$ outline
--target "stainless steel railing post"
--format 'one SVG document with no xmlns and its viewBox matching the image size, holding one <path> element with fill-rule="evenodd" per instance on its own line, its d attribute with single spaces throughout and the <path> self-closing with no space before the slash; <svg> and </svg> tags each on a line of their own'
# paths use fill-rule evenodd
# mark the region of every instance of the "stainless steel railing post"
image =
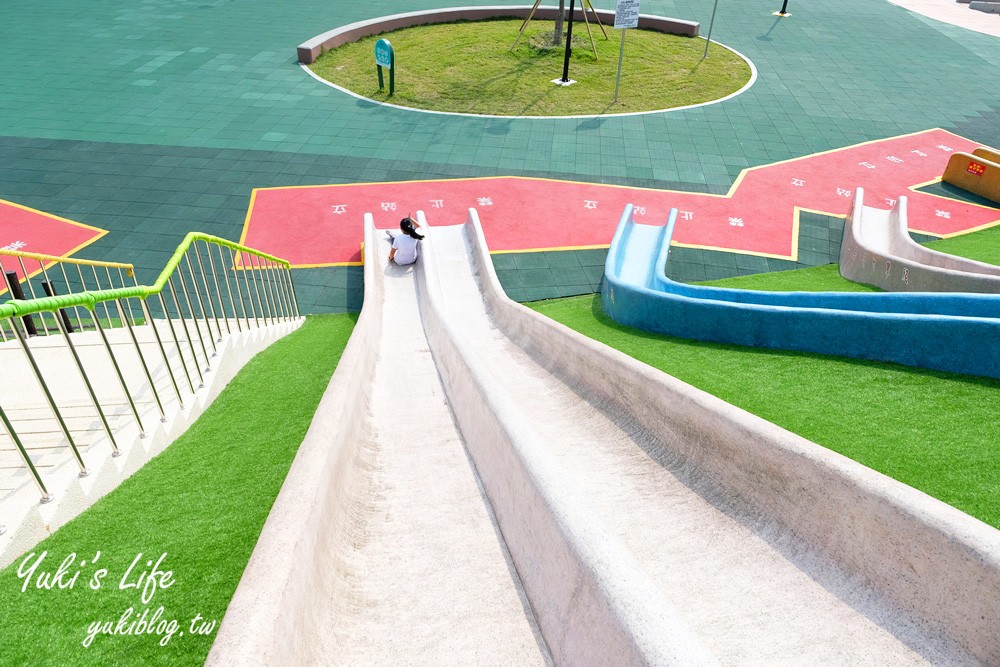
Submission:
<svg viewBox="0 0 1000 667">
<path fill-rule="evenodd" d="M 125 319 L 120 300 L 116 300 L 117 309 L 125 321 L 125 325 L 129 333 L 141 365 L 148 381 L 161 416 L 161 422 L 167 422 L 165 411 L 158 391 L 155 385 L 153 378 L 141 349 L 131 321 L 131 319 Z"/>
<path fill-rule="evenodd" d="M 266 286 L 264 286 L 259 256 L 251 255 L 251 261 L 255 266 L 255 287 L 258 288 L 258 292 L 263 294 L 263 299 L 261 302 L 264 313 L 265 324 L 268 324 L 267 319 L 271 320 L 270 324 L 274 323 L 272 311 L 270 302 L 267 296 Z"/>
<path fill-rule="evenodd" d="M 22 257 L 17 257 L 17 258 L 22 271 L 22 274 L 27 285 L 30 293 L 33 300 L 37 298 L 33 288 L 33 286 L 26 268 Z M 47 337 L 49 334 L 48 328 L 45 322 L 45 318 L 43 313 L 39 313 L 39 319 L 41 322 L 43 330 Z"/>
<path fill-rule="evenodd" d="M 227 329 L 227 334 L 231 335 L 232 333 L 228 316 L 226 312 L 220 285 L 218 280 L 217 271 L 212 251 L 212 246 L 205 242 L 206 250 L 206 254 L 208 257 L 210 270 L 215 286 L 220 309 Z M 235 314 L 235 305 L 233 309 Z M 231 290 L 230 292 L 230 300 L 231 298 Z"/>
<path fill-rule="evenodd" d="M 103 302 L 104 309 L 109 328 L 114 328 L 109 308 L 107 302 Z M 101 290 L 102 288 L 99 277 L 97 273 L 96 266 L 91 266 L 96 285 L 97 290 Z M 91 313 L 92 320 L 97 321 L 97 320 L 93 318 L 93 310 Z"/>
<path fill-rule="evenodd" d="M 36 378 L 57 421 L 70 446 L 73 455 L 80 469 L 80 476 L 84 478 L 88 473 L 85 464 L 74 440 L 56 404 L 33 355 L 30 350 L 25 337 L 15 325 L 14 331 Z"/>
<path fill-rule="evenodd" d="M 62 322 L 57 319 L 57 324 L 76 365 L 89 395 L 99 416 L 112 448 L 113 456 L 118 457 L 120 454 L 117 442 L 106 415 L 102 407 L 91 382 L 86 372 L 78 353 L 69 333 L 65 328 Z"/>
<path fill-rule="evenodd" d="M 38 263 L 43 276 L 43 287 L 48 284 L 48 289 L 54 295 L 58 293 L 55 290 L 55 286 L 50 279 L 47 273 L 47 270 L 44 264 L 41 260 L 37 260 Z M 65 311 L 53 311 L 53 319 L 59 320 Z M 67 317 L 66 315 L 68 322 L 68 314 Z"/>
<path fill-rule="evenodd" d="M 301 317 L 301 313 L 299 307 L 297 299 L 297 295 L 295 290 L 293 276 L 292 277 L 291 267 L 287 271 L 287 276 L 290 290 L 294 306 L 294 309 L 296 317 Z"/>
<path fill-rule="evenodd" d="M 181 409 L 184 410 L 184 402 L 173 370 L 171 366 L 161 337 L 147 304 L 145 299 L 140 299 L 139 304 L 146 322 L 150 326 L 152 330 L 162 357 L 165 368 L 169 376 Z M 180 353 L 178 345 L 178 353 Z M 183 359 L 181 362 L 183 367 Z"/>
<path fill-rule="evenodd" d="M 192 394 L 195 394 L 195 388 L 185 360 L 183 354 L 179 339 L 178 339 L 174 325 L 161 292 L 158 296 L 158 298 L 174 342 L 182 368 L 187 379 Z M 146 311 L 148 317 L 149 315 L 149 310 L 147 306 Z M 198 367 L 197 361 L 195 359 L 195 366 Z M 183 401 L 180 406 L 183 408 Z M 194 352 L 192 347 L 192 354 Z"/>
<path fill-rule="evenodd" d="M 271 278 L 272 278 L 271 272 L 269 266 L 269 261 L 265 258 L 259 258 L 262 268 L 262 277 L 265 287 L 266 293 L 270 299 L 275 322 L 277 323 L 281 321 L 281 314 L 280 303 L 277 299 L 273 286 Z"/>
<path fill-rule="evenodd" d="M 260 329 L 260 324 L 257 313 L 257 309 L 254 303 L 253 296 L 250 287 L 250 281 L 248 275 L 248 271 L 252 271 L 252 268 L 246 268 L 250 264 L 249 259 L 246 262 L 242 262 L 244 252 L 240 251 L 241 264 L 243 264 L 243 275 L 251 308 L 254 318 L 256 327 Z M 250 254 L 247 254 L 248 259 Z"/>
<path fill-rule="evenodd" d="M 283 314 L 286 322 L 292 319 L 290 304 L 287 299 L 287 295 L 284 291 L 281 276 L 282 267 L 276 263 L 272 263 L 272 278 L 274 282 L 275 288 L 279 296 Z"/>
<path fill-rule="evenodd" d="M 291 309 L 291 305 L 285 288 L 283 275 L 284 267 L 277 263 L 273 263 L 272 266 L 273 277 L 277 291 L 278 291 L 286 321 L 290 321 L 293 319 Z"/>
<path fill-rule="evenodd" d="M 194 250 L 204 286 L 206 299 L 207 300 L 215 322 L 218 335 L 218 342 L 222 342 L 222 335 L 221 328 L 212 297 L 210 287 L 204 267 L 197 241 L 193 241 L 191 246 Z M 219 289 L 217 283 L 215 288 Z"/>
<path fill-rule="evenodd" d="M 184 330 L 186 339 L 192 355 L 193 362 L 199 375 L 200 383 L 199 388 L 204 387 L 204 379 L 198 358 L 197 359 L 195 348 L 182 311 L 173 285 L 171 276 L 167 281 L 183 330 Z"/>
<path fill-rule="evenodd" d="M 178 263 L 176 274 L 179 280 L 181 288 L 181 292 L 188 307 L 188 310 L 191 315 L 192 323 L 198 336 L 200 345 L 203 351 L 206 362 L 206 372 L 211 370 L 211 365 L 209 357 L 200 328 L 197 317 L 194 311 L 191 299 L 188 293 L 186 283 L 184 279 L 183 271 Z"/>
<path fill-rule="evenodd" d="M 65 282 L 66 284 L 66 293 L 71 293 L 74 292 L 70 283 L 63 263 L 60 263 L 59 266 Z M 83 332 L 83 325 L 78 306 L 74 306 L 74 313 L 76 316 L 78 323 L 79 330 Z"/>
<path fill-rule="evenodd" d="M 239 333 L 242 333 L 242 326 L 236 309 L 236 305 L 231 284 L 229 278 L 229 273 L 225 266 L 225 261 L 223 251 L 223 246 L 217 245 L 215 246 L 220 257 L 220 261 L 219 265 L 222 270 L 225 283 L 227 287 L 227 292 L 230 299 L 230 304 L 234 319 Z M 213 264 L 213 272 L 216 270 Z M 229 326 L 227 319 L 227 327 Z"/>
<path fill-rule="evenodd" d="M 0 420 L 13 441 L 26 465 L 34 481 L 42 494 L 40 502 L 45 503 L 50 501 L 51 497 L 20 438 L 3 410 L 2 406 L 0 406 Z"/>
<path fill-rule="evenodd" d="M 249 332 L 250 328 L 249 317 L 247 307 L 243 297 L 242 289 L 240 285 L 239 274 L 236 265 L 236 252 L 231 248 L 229 249 L 232 261 L 233 273 L 234 271 L 233 281 L 236 286 L 240 305 L 243 312 L 244 319 L 246 323 L 246 327 Z M 245 277 L 245 270 L 244 272 L 244 279 Z"/>
<path fill-rule="evenodd" d="M 96 328 L 100 335 L 113 366 L 124 394 L 130 406 L 140 432 L 140 438 L 146 438 L 146 433 L 139 412 L 131 393 L 125 381 L 123 373 L 113 351 L 104 329 L 101 325 L 96 313 L 92 311 L 91 316 Z"/>
<path fill-rule="evenodd" d="M 201 298 L 199 287 L 193 270 L 193 266 L 189 259 L 189 257 L 185 252 L 184 261 L 187 264 L 188 272 L 191 278 L 192 288 L 194 292 L 196 301 L 208 332 L 208 336 L 209 342 L 213 350 L 212 356 L 216 356 L 217 350 L 214 334 L 213 335 L 207 311 Z M 182 287 L 186 288 L 183 278 L 183 271 L 178 264 L 178 274 L 180 275 Z M 194 316 L 193 310 L 192 315 Z"/>
<path fill-rule="evenodd" d="M 131 319 L 133 325 L 137 324 L 130 304 L 127 298 L 125 301 L 125 305 L 128 311 L 129 318 Z M 125 287 L 125 278 L 122 270 L 119 266 L 117 269 L 122 289 Z M 109 280 L 111 279 L 110 272 L 110 267 L 105 267 L 108 271 L 109 276 Z"/>
</svg>

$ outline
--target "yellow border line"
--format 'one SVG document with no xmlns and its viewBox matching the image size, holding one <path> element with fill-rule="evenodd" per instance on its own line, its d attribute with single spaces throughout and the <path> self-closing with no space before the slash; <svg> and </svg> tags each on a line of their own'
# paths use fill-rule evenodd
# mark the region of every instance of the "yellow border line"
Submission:
<svg viewBox="0 0 1000 667">
<path fill-rule="evenodd" d="M 78 222 L 49 213 L 0 198 L 0 204 L 7 204 L 16 208 L 40 215 L 54 220 L 70 224 L 71 225 L 88 229 L 102 233 L 102 235 L 108 233 L 106 230 L 83 223 Z M 68 253 L 62 256 L 68 256 Z"/>
<path fill-rule="evenodd" d="M 933 193 L 919 191 L 918 188 L 924 187 L 942 182 L 941 177 L 929 181 L 909 186 L 907 189 L 922 196 L 932 197 L 944 201 L 951 202 L 997 212 L 1000 213 L 1000 207 L 989 206 L 961 200 Z M 921 230 L 913 228 L 909 230 L 923 235 L 936 237 L 940 239 L 945 238 L 951 238 L 987 229 L 995 226 L 1000 225 L 1000 219 L 974 227 L 946 234 Z"/>
<path fill-rule="evenodd" d="M 732 198 L 749 172 L 849 150 L 869 145 L 935 132 L 943 132 L 964 141 L 971 140 L 939 127 L 935 127 L 899 135 L 871 140 L 743 169 L 725 194 L 719 194 L 682 190 L 653 188 L 541 177 L 503 175 L 444 179 L 418 179 L 414 180 L 265 187 L 252 189 L 251 195 L 240 243 L 244 246 L 257 191 L 264 190 L 318 189 L 366 186 L 395 185 L 417 183 L 443 183 L 507 179 L 583 185 L 594 187 L 673 194 L 693 195 L 716 198 Z M 790 254 L 786 255 L 748 251 L 709 245 L 672 243 L 679 247 L 725 252 L 794 261 L 798 261 L 800 215 L 802 211 L 846 220 L 846 216 L 825 211 L 795 206 L 793 210 L 793 224 Z M 503 254 L 609 248 L 609 244 L 588 246 L 558 246 L 547 248 L 537 248 L 491 251 L 490 254 Z M 320 268 L 340 266 L 362 266 L 361 261 L 308 264 L 291 264 L 292 268 Z M 1000 224 L 998 220 L 986 225 L 943 236 L 914 229 L 918 233 L 946 238 L 976 231 Z M 942 179 L 938 178 L 925 183 L 907 187 L 916 193 L 915 188 L 932 184 Z M 959 201 L 929 193 L 918 193 L 952 201 Z M 992 207 L 975 204 L 970 205 L 988 209 Z"/>
<path fill-rule="evenodd" d="M 83 223 L 78 222 L 0 198 L 0 204 L 6 204 L 19 209 L 43 216 L 50 219 L 93 231 L 97 233 L 95 236 L 62 254 L 61 258 L 68 258 L 77 252 L 99 240 L 110 232 L 107 230 Z M 27 278 L 33 278 L 43 272 L 41 268 L 37 270 L 29 273 Z M 56 260 L 44 265 L 46 270 L 56 264 Z M 4 286 L 0 288 L 0 295 L 7 293 L 8 287 Z M 0 285 L 6 285 L 6 280 L 0 280 Z"/>
</svg>

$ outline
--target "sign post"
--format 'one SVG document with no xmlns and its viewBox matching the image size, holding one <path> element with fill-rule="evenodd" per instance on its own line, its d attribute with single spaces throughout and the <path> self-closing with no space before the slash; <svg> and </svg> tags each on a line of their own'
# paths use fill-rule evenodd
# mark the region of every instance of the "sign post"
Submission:
<svg viewBox="0 0 1000 667">
<path fill-rule="evenodd" d="M 708 34 L 706 39 L 705 52 L 704 50 L 702 61 L 708 57 L 708 51 L 711 40 L 712 31 L 718 5 L 718 0 L 715 1 L 709 27 Z"/>
<path fill-rule="evenodd" d="M 640 0 L 617 0 L 614 27 L 621 30 L 621 42 L 614 98 L 613 102 L 616 103 L 618 99 L 622 67 L 626 30 L 632 28 L 636 28 L 638 24 Z"/>
<path fill-rule="evenodd" d="M 378 82 L 380 91 L 384 89 L 383 68 L 384 67 L 389 69 L 389 96 L 393 95 L 394 91 L 394 51 L 390 42 L 385 39 L 379 39 L 375 45 L 375 59 L 377 67 Z"/>
</svg>

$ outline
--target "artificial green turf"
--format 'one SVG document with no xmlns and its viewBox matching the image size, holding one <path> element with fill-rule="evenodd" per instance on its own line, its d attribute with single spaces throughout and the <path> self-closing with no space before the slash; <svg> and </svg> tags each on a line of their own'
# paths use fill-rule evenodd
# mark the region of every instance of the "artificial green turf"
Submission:
<svg viewBox="0 0 1000 667">
<path fill-rule="evenodd" d="M 31 551 L 49 553 L 41 567 L 53 572 L 70 553 L 79 555 L 69 574 L 83 572 L 73 588 L 48 590 L 31 587 L 22 594 L 17 570 L 22 558 L 0 572 L 0 665 L 143 665 L 147 664 L 202 665 L 216 633 L 217 625 L 207 635 L 191 635 L 190 623 L 197 613 L 209 621 L 221 621 L 276 496 L 356 321 L 356 315 L 311 316 L 298 331 L 275 343 L 248 363 L 186 434 L 104 498 Z M 133 578 L 147 561 L 168 554 L 160 569 L 171 569 L 176 583 L 155 593 L 148 606 L 151 614 L 163 605 L 162 618 L 179 620 L 179 630 L 164 647 L 158 646 L 162 636 L 98 636 L 88 649 L 82 646 L 90 622 L 117 621 L 128 607 L 145 608 L 136 590 L 116 590 L 133 557 L 144 554 Z M 97 569 L 91 564 L 97 550 L 102 553 L 96 564 L 110 571 L 97 591 L 87 587 Z M 82 569 L 76 566 L 83 558 L 89 563 Z"/>
<path fill-rule="evenodd" d="M 532 21 L 516 48 L 511 49 L 523 21 L 517 20 L 491 20 L 416 26 L 346 44 L 324 54 L 310 68 L 321 77 L 368 98 L 416 108 L 469 113 L 503 115 L 558 115 L 618 113 L 671 108 L 713 101 L 736 91 L 749 81 L 751 71 L 745 60 L 723 47 L 713 45 L 710 57 L 703 60 L 705 40 L 636 29 L 627 31 L 623 69 L 618 103 L 613 103 L 621 32 L 607 27 L 609 39 L 605 39 L 596 25 L 593 29 L 598 58 L 594 56 L 584 23 L 578 22 L 574 30 L 570 78 L 578 82 L 565 88 L 551 83 L 562 76 L 564 53 L 562 48 L 548 48 L 553 26 L 552 21 Z M 388 96 L 388 70 L 384 72 L 386 89 L 379 91 L 374 60 L 374 43 L 379 38 L 389 38 L 395 51 L 395 95 Z"/>
<path fill-rule="evenodd" d="M 850 281 L 839 275 L 839 264 L 830 264 L 809 268 L 748 275 L 696 283 L 700 285 L 766 291 L 831 291 L 852 292 L 881 291 L 874 287 Z M 942 252 L 980 261 L 1000 265 L 1000 225 L 983 230 L 926 243 L 926 247 Z"/>
<path fill-rule="evenodd" d="M 853 292 L 881 291 L 876 288 L 847 280 L 840 275 L 838 263 L 807 268 L 748 275 L 696 283 L 700 285 L 728 288 L 767 291 L 830 291 Z"/>
<path fill-rule="evenodd" d="M 599 294 L 531 303 L 533 309 L 746 410 L 950 504 L 1000 529 L 1000 419 L 1000 381 L 915 369 L 902 366 L 795 352 L 770 350 L 687 340 L 640 331 L 614 323 L 602 310 Z"/>
<path fill-rule="evenodd" d="M 981 231 L 929 242 L 925 245 L 931 249 L 980 261 L 1000 265 L 1000 226 L 995 226 Z"/>
</svg>

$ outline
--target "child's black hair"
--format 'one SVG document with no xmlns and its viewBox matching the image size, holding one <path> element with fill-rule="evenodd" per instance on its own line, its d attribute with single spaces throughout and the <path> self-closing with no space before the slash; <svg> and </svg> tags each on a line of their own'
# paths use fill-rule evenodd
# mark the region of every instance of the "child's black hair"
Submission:
<svg viewBox="0 0 1000 667">
<path fill-rule="evenodd" d="M 425 237 L 416 231 L 416 224 L 414 220 L 409 217 L 406 217 L 401 220 L 400 225 L 402 232 L 415 239 L 419 240 L 423 240 Z"/>
</svg>

